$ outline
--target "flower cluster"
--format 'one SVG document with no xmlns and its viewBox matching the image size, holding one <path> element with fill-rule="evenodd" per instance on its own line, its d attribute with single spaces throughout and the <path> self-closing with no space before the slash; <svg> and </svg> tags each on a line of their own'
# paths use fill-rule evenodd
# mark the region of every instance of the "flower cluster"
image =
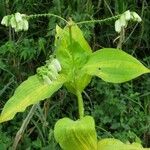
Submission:
<svg viewBox="0 0 150 150">
<path fill-rule="evenodd" d="M 62 69 L 60 64 L 58 60 L 59 59 L 54 58 L 50 58 L 50 60 L 46 61 L 46 65 L 45 65 L 41 67 L 37 68 L 37 73 L 39 77 L 43 79 L 46 84 L 51 84 L 53 80 L 56 80 L 58 76 L 58 74 L 61 70 Z"/>
<path fill-rule="evenodd" d="M 14 28 L 15 32 L 23 31 L 27 31 L 29 27 L 29 25 L 27 19 L 27 15 L 23 14 L 20 14 L 18 11 L 17 13 L 10 15 L 4 16 L 1 22 L 1 24 L 7 26 L 12 26 L 10 27 Z"/>
<path fill-rule="evenodd" d="M 116 20 L 115 25 L 115 31 L 119 33 L 121 32 L 121 28 L 124 27 L 122 28 L 126 28 L 128 24 L 128 21 L 132 20 L 131 21 L 141 22 L 142 20 L 140 16 L 135 12 L 131 12 L 128 10 L 122 14 L 119 18 L 120 19 Z"/>
</svg>

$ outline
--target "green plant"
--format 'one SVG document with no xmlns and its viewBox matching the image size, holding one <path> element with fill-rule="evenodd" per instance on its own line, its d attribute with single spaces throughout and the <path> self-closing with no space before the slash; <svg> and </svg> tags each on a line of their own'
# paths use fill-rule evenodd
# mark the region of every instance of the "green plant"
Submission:
<svg viewBox="0 0 150 150">
<path fill-rule="evenodd" d="M 56 15 L 52 14 L 44 14 L 42 15 L 36 15 L 26 16 L 26 19 L 35 17 L 48 16 L 53 16 L 61 19 L 68 24 L 63 28 L 63 29 L 56 25 L 55 47 L 55 51 L 53 55 L 47 60 L 45 65 L 37 69 L 37 74 L 30 77 L 19 86 L 16 90 L 13 96 L 8 101 L 4 107 L 0 117 L 0 122 L 8 121 L 14 117 L 16 113 L 24 111 L 27 106 L 34 104 L 51 96 L 55 92 L 63 85 L 67 88 L 67 90 L 76 95 L 78 101 L 79 115 L 79 119 L 76 121 L 66 118 L 61 119 L 56 123 L 54 131 L 55 138 L 62 148 L 67 150 L 74 149 L 78 150 L 93 149 L 99 149 L 103 150 L 108 149 L 121 149 L 143 149 L 141 145 L 136 144 L 124 144 L 118 140 L 112 139 L 105 139 L 98 142 L 96 135 L 94 119 L 90 116 L 84 116 L 84 105 L 82 97 L 82 93 L 86 86 L 90 83 L 92 76 L 96 76 L 102 79 L 107 82 L 118 83 L 122 83 L 130 80 L 150 71 L 137 60 L 135 58 L 119 49 L 109 48 L 104 48 L 95 52 L 93 52 L 83 36 L 82 31 L 78 28 L 77 24 L 91 23 L 98 22 L 100 23 L 108 21 L 112 19 L 117 19 L 121 15 L 110 18 L 102 20 L 98 20 L 86 21 L 75 23 L 72 20 L 68 21 Z M 19 28 L 16 20 L 15 25 L 5 18 L 2 23 L 7 25 L 11 25 L 17 31 L 24 30 L 24 28 Z M 31 113 L 24 122 L 22 131 L 25 128 L 33 114 L 34 109 L 31 109 Z M 34 106 L 31 108 L 35 108 L 35 104 Z M 14 14 L 12 17 L 14 18 Z"/>
</svg>

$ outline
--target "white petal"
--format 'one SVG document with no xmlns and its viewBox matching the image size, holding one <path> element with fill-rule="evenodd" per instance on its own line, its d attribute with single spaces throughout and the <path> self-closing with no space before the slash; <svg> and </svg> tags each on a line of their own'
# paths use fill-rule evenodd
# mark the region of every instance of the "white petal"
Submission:
<svg viewBox="0 0 150 150">
<path fill-rule="evenodd" d="M 24 31 L 27 31 L 29 27 L 29 25 L 27 20 L 23 19 L 23 27 Z"/>
<path fill-rule="evenodd" d="M 9 16 L 4 16 L 1 22 L 2 25 L 8 26 L 9 24 Z"/>
<path fill-rule="evenodd" d="M 142 20 L 140 16 L 135 12 L 132 12 L 133 19 L 138 22 L 141 22 Z"/>
<path fill-rule="evenodd" d="M 60 72 L 62 68 L 61 69 L 60 61 L 59 63 L 58 59 L 54 59 L 53 58 L 52 63 L 56 68 L 58 72 Z"/>
<path fill-rule="evenodd" d="M 54 76 L 57 77 L 58 75 L 57 68 L 52 64 L 51 63 L 48 67 L 49 71 L 51 71 Z"/>
<path fill-rule="evenodd" d="M 125 16 L 125 18 L 128 22 L 131 18 L 131 15 L 129 10 L 128 10 L 124 13 Z"/>
<path fill-rule="evenodd" d="M 13 14 L 10 20 L 10 23 L 12 28 L 16 28 L 17 26 L 16 20 Z"/>
<path fill-rule="evenodd" d="M 126 15 L 122 14 L 119 20 L 120 20 L 120 25 L 121 27 L 125 27 L 126 25 L 126 21 L 125 16 Z"/>
<path fill-rule="evenodd" d="M 22 17 L 20 13 L 16 12 L 18 13 L 15 13 L 15 17 L 17 23 L 18 22 L 22 21 Z"/>
<path fill-rule="evenodd" d="M 22 21 L 21 21 L 17 23 L 17 27 L 16 28 L 17 32 L 20 31 L 24 30 L 23 29 L 24 24 L 23 23 Z"/>
<path fill-rule="evenodd" d="M 52 80 L 56 80 L 57 79 L 57 75 L 56 77 L 50 70 L 47 74 L 51 81 Z"/>
<path fill-rule="evenodd" d="M 43 79 L 45 83 L 50 85 L 52 82 L 49 78 L 48 76 L 44 75 L 43 74 Z"/>
<path fill-rule="evenodd" d="M 120 21 L 119 19 L 115 21 L 115 31 L 119 33 L 121 32 L 121 28 Z"/>
<path fill-rule="evenodd" d="M 26 14 L 21 14 L 22 19 L 23 18 L 27 16 Z"/>
</svg>

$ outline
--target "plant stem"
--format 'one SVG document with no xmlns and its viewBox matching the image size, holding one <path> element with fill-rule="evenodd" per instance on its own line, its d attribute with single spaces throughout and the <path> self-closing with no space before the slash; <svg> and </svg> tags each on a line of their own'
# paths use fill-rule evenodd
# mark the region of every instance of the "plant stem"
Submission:
<svg viewBox="0 0 150 150">
<path fill-rule="evenodd" d="M 107 22 L 118 19 L 120 16 L 121 15 L 115 15 L 117 16 L 113 16 L 108 18 L 97 20 L 91 20 L 83 21 L 75 23 L 75 24 L 79 25 L 82 24 L 93 23 L 97 23 L 101 24 L 102 23 Z M 32 18 L 43 17 L 52 17 L 50 16 L 61 19 L 62 20 L 67 24 L 68 24 L 68 21 L 60 16 L 58 15 L 53 14 L 49 13 L 47 14 L 39 14 L 31 15 L 27 16 L 27 18 L 32 19 Z"/>
<path fill-rule="evenodd" d="M 72 33 L 71 29 L 72 25 L 67 26 L 69 27 L 69 32 L 70 44 L 72 44 Z"/>
<path fill-rule="evenodd" d="M 32 18 L 43 17 L 53 17 L 58 18 L 64 21 L 64 22 L 68 24 L 68 21 L 60 16 L 58 15 L 53 14 L 49 13 L 47 14 L 39 14 L 31 15 L 27 16 L 27 18 L 32 19 Z"/>
<path fill-rule="evenodd" d="M 78 99 L 78 103 L 79 117 L 80 119 L 84 117 L 84 107 L 82 95 L 80 91 L 76 91 L 78 92 L 76 94 Z"/>
<path fill-rule="evenodd" d="M 15 138 L 12 148 L 14 150 L 16 150 L 18 144 L 21 138 L 24 133 L 24 132 L 27 127 L 27 126 L 29 123 L 34 114 L 35 111 L 37 107 L 37 104 L 34 104 L 31 109 L 27 116 L 23 122 L 15 137 Z"/>
<path fill-rule="evenodd" d="M 101 24 L 102 23 L 107 22 L 118 19 L 120 16 L 121 15 L 117 15 L 115 16 L 103 19 L 97 20 L 93 20 L 83 21 L 75 23 L 75 24 L 79 25 L 82 24 L 93 23 L 97 23 Z"/>
<path fill-rule="evenodd" d="M 125 28 L 123 26 L 120 33 L 119 41 L 117 47 L 117 49 L 122 49 L 122 47 L 125 37 Z"/>
</svg>

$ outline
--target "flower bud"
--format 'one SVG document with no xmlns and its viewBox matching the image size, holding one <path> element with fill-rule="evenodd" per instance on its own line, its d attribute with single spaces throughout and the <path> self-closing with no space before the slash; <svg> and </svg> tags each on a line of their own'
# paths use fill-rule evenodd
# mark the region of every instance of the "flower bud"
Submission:
<svg viewBox="0 0 150 150">
<path fill-rule="evenodd" d="M 57 76 L 56 76 L 50 71 L 49 70 L 47 74 L 48 76 L 51 80 L 56 80 L 57 78 Z"/>
<path fill-rule="evenodd" d="M 131 18 L 131 15 L 129 10 L 128 10 L 124 13 L 125 16 L 125 18 L 128 22 Z"/>
<path fill-rule="evenodd" d="M 62 68 L 61 67 L 60 63 L 59 63 L 58 59 L 53 59 L 51 63 L 55 66 L 58 72 L 60 72 Z"/>
<path fill-rule="evenodd" d="M 56 67 L 52 64 L 51 63 L 48 67 L 49 71 L 53 73 L 52 74 L 56 77 L 58 76 L 58 73 Z"/>
<path fill-rule="evenodd" d="M 9 16 L 4 16 L 1 22 L 2 25 L 9 26 Z"/>
<path fill-rule="evenodd" d="M 17 27 L 15 29 L 16 32 L 22 31 L 23 29 L 23 22 L 21 21 L 19 22 L 17 22 Z"/>
<path fill-rule="evenodd" d="M 115 31 L 119 33 L 121 32 L 121 28 L 120 19 L 119 19 L 115 21 Z"/>
<path fill-rule="evenodd" d="M 17 23 L 14 15 L 13 14 L 10 20 L 10 23 L 12 28 L 17 28 Z"/>
<path fill-rule="evenodd" d="M 27 20 L 23 19 L 23 27 L 24 31 L 27 31 L 29 27 L 29 24 Z"/>
<path fill-rule="evenodd" d="M 132 12 L 133 20 L 139 22 L 143 21 L 142 20 L 140 16 L 135 12 Z"/>
<path fill-rule="evenodd" d="M 45 83 L 49 85 L 53 82 L 49 79 L 49 77 L 45 75 L 44 75 L 42 76 Z"/>
<path fill-rule="evenodd" d="M 17 23 L 22 21 L 22 17 L 20 13 L 18 12 L 16 13 L 15 14 L 15 18 Z"/>
<path fill-rule="evenodd" d="M 122 14 L 119 20 L 120 20 L 120 25 L 121 27 L 125 27 L 127 23 L 126 22 L 125 16 L 126 15 Z"/>
</svg>

